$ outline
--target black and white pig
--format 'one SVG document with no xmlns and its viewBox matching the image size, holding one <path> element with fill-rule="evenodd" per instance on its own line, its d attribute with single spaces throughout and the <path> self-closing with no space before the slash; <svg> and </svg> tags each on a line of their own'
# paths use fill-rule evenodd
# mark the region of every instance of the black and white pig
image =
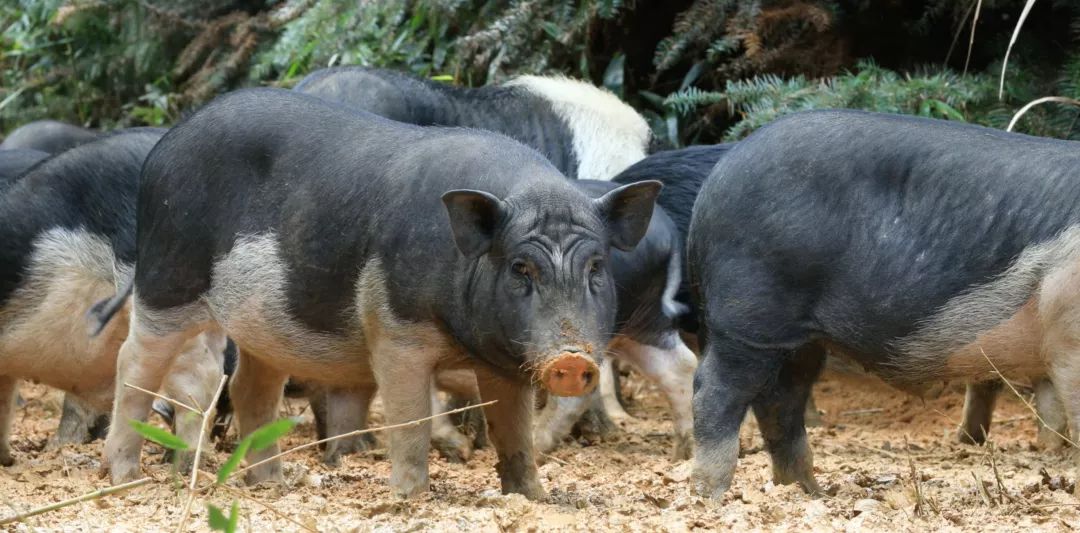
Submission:
<svg viewBox="0 0 1080 533">
<path fill-rule="evenodd" d="M 304 78 L 294 90 L 344 104 L 394 120 L 419 125 L 437 125 L 470 127 L 502 133 L 540 151 L 568 177 L 604 181 L 644 157 L 652 136 L 646 122 L 638 113 L 610 92 L 579 80 L 553 77 L 522 76 L 500 86 L 461 88 L 392 70 L 346 66 L 319 70 Z M 607 353 L 630 364 L 659 385 L 673 406 L 676 429 L 673 455 L 677 459 L 689 458 L 692 448 L 688 394 L 696 359 L 678 334 L 671 319 L 686 306 L 675 306 L 667 291 L 644 291 L 658 300 L 648 301 L 629 291 L 619 299 L 620 314 L 635 319 L 619 323 L 634 330 L 621 331 Z M 536 445 L 541 454 L 555 449 L 588 408 L 602 417 L 627 418 L 616 398 L 609 359 L 604 359 L 600 388 L 587 398 L 551 398 L 537 422 Z M 671 236 L 654 234 L 649 250 L 617 255 L 616 284 L 621 287 L 680 286 L 681 270 L 659 273 L 652 267 L 680 261 L 674 242 L 659 242 Z M 333 431 L 355 429 L 354 422 L 367 417 L 354 407 L 366 402 L 362 399 L 346 400 L 343 391 L 335 391 L 336 401 L 315 400 L 330 411 L 336 402 L 355 414 L 335 417 L 337 423 L 323 424 Z M 436 445 L 444 455 L 455 458 L 468 456 L 465 440 L 441 420 L 435 423 Z M 362 448 L 359 442 L 331 444 L 329 459 L 343 446 L 351 449 Z M 370 398 L 375 391 L 364 391 L 363 396 Z M 667 256 L 655 256 L 661 248 Z"/>
<path fill-rule="evenodd" d="M 53 120 L 42 120 L 28 123 L 13 130 L 0 144 L 0 150 L 27 149 L 37 150 L 51 154 L 57 154 L 79 145 L 98 139 L 104 134 L 100 132 Z"/>
<path fill-rule="evenodd" d="M 107 429 L 107 413 L 95 411 L 86 403 L 71 395 L 65 395 L 60 423 L 56 434 L 49 442 L 50 447 L 70 443 L 86 443 L 94 438 L 103 438 Z M 49 157 L 48 153 L 37 150 L 21 148 L 0 149 L 0 195 L 21 176 L 35 164 Z"/>
<path fill-rule="evenodd" d="M 618 303 L 615 326 L 616 335 L 608 347 L 620 360 L 630 364 L 658 386 L 671 407 L 674 426 L 673 457 L 678 460 L 689 458 L 692 451 L 691 385 L 697 358 L 678 336 L 677 320 L 683 309 L 673 300 L 681 281 L 682 239 L 675 223 L 658 207 L 653 213 L 647 232 L 634 249 L 629 251 L 613 250 L 609 261 Z M 374 389 L 362 387 L 326 388 L 307 384 L 320 439 L 365 427 Z M 597 397 L 611 371 L 601 371 L 599 387 L 591 394 L 581 397 L 550 397 L 539 416 L 535 430 L 535 445 L 539 453 L 545 454 L 555 449 L 589 407 L 605 399 Z M 432 422 L 433 444 L 441 455 L 454 462 L 468 460 L 472 450 L 471 442 L 444 417 Z M 475 380 L 455 370 L 436 375 L 437 388 L 451 393 L 456 399 L 475 400 L 478 396 Z M 337 465 L 341 454 L 367 449 L 373 441 L 349 438 L 331 442 L 325 447 L 324 462 Z M 608 181 L 576 180 L 570 183 L 592 197 L 599 198 L 619 186 Z M 605 406 L 608 414 L 622 410 L 615 399 L 615 406 Z M 443 409 L 433 392 L 433 410 Z"/>
<path fill-rule="evenodd" d="M 352 66 L 342 66 L 319 70 L 307 75 L 293 90 L 343 104 L 401 122 L 420 125 L 460 126 L 498 132 L 536 149 L 566 176 L 579 179 L 608 180 L 633 163 L 645 157 L 651 141 L 651 131 L 644 118 L 613 94 L 586 82 L 560 77 L 520 76 L 501 85 L 475 88 L 462 88 L 393 70 Z"/>
<path fill-rule="evenodd" d="M 659 182 L 625 185 L 594 201 L 575 188 L 540 154 L 500 135 L 475 130 L 412 126 L 342 107 L 291 91 L 252 89 L 221 96 L 170 130 L 148 157 L 141 176 L 131 332 L 121 349 L 118 381 L 157 389 L 183 342 L 202 330 L 228 334 L 239 346 L 240 360 L 230 386 L 238 432 L 244 435 L 275 417 L 286 377 L 346 386 L 362 380 L 381 385 L 388 423 L 419 419 L 429 415 L 431 374 L 440 367 L 466 366 L 476 371 L 482 397 L 499 401 L 486 409 L 489 433 L 497 451 L 502 491 L 542 497 L 530 435 L 533 380 L 554 395 L 582 395 L 596 387 L 596 357 L 610 339 L 615 313 L 615 295 L 608 263 L 609 247 L 631 250 L 648 228 Z M 119 386 L 104 454 L 114 483 L 138 476 L 142 439 L 123 421 L 146 418 L 151 401 L 145 396 Z M 407 497 L 428 490 L 429 423 L 390 432 L 391 486 Z M 281 462 L 273 460 L 248 472 L 248 482 L 281 478 Z M 255 462 L 276 453 L 276 446 L 251 456 Z"/>
<path fill-rule="evenodd" d="M 0 194 L 0 316 L 0 465 L 13 462 L 8 442 L 17 380 L 34 380 L 63 390 L 81 400 L 75 405 L 87 411 L 76 418 L 92 424 L 95 414 L 109 412 L 115 388 L 116 356 L 128 330 L 127 307 L 118 308 L 116 317 L 99 336 L 88 336 L 85 313 L 99 301 L 116 291 L 117 282 L 130 267 L 135 255 L 135 199 L 138 176 L 144 158 L 164 131 L 147 129 L 109 136 L 67 151 L 34 165 Z M 215 358 L 200 351 L 214 351 L 213 340 L 202 336 L 185 347 L 184 361 L 197 354 L 194 361 L 170 378 L 165 390 L 177 394 L 180 389 L 208 402 L 218 381 L 214 376 L 204 380 L 204 360 Z M 198 435 L 197 423 L 181 421 L 177 431 L 188 439 Z"/>
<path fill-rule="evenodd" d="M 680 246 L 684 251 L 694 203 L 705 180 L 717 163 L 736 144 L 724 144 L 695 146 L 657 152 L 632 165 L 611 180 L 616 183 L 630 183 L 643 180 L 657 180 L 665 185 L 656 201 L 659 207 L 670 216 L 679 231 Z M 995 400 L 1001 386 L 1001 380 L 995 380 L 968 385 L 964 404 L 963 421 L 957 435 L 960 442 L 978 444 L 984 443 L 991 422 Z M 1039 414 L 1050 427 L 1039 427 L 1038 442 L 1045 449 L 1059 449 L 1067 443 L 1060 437 L 1067 434 L 1068 428 L 1060 401 L 1049 380 L 1043 379 L 1034 384 L 1036 404 Z M 675 298 L 680 305 L 685 305 L 689 310 L 679 316 L 679 328 L 695 335 L 698 329 L 697 307 L 692 304 L 687 272 L 684 270 L 680 289 Z M 808 426 L 822 423 L 811 395 L 807 402 L 805 415 Z"/>
<path fill-rule="evenodd" d="M 1007 377 L 1052 378 L 1074 423 L 1080 412 L 1080 376 L 1077 372 L 1080 260 L 1080 144 L 1026 136 L 959 123 L 850 111 L 798 113 L 760 129 L 729 151 L 703 186 L 691 220 L 688 256 L 692 285 L 700 302 L 703 357 L 693 383 L 696 451 L 694 478 L 702 491 L 717 496 L 729 488 L 737 458 L 739 421 L 750 406 L 758 417 L 777 483 L 799 482 L 809 492 L 820 491 L 812 472 L 812 457 L 803 425 L 803 406 L 827 350 L 847 355 L 900 388 L 917 391 L 931 381 L 956 380 L 978 382 L 995 378 L 990 361 Z"/>
</svg>

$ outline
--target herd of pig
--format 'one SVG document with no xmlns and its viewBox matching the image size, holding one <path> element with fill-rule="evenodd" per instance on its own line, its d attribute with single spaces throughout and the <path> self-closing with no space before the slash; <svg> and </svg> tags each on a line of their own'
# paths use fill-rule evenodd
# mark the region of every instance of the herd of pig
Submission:
<svg viewBox="0 0 1080 533">
<path fill-rule="evenodd" d="M 115 484 L 139 477 L 142 437 L 126 422 L 162 412 L 189 443 L 199 438 L 201 423 L 138 389 L 209 406 L 222 376 L 229 376 L 228 392 L 217 404 L 218 419 L 244 435 L 275 419 L 285 391 L 309 397 L 321 437 L 365 427 L 373 396 L 380 393 L 387 424 L 421 419 L 446 409 L 444 395 L 461 402 L 497 401 L 482 410 L 486 425 L 469 438 L 444 417 L 389 432 L 390 486 L 406 498 L 427 490 L 429 448 L 460 461 L 489 439 L 497 453 L 501 490 L 542 498 L 535 458 L 557 447 L 587 412 L 624 417 L 615 393 L 618 363 L 629 364 L 656 385 L 670 403 L 675 459 L 693 458 L 693 489 L 720 497 L 731 483 L 739 451 L 738 428 L 752 409 L 772 460 L 774 480 L 819 492 L 804 424 L 812 385 L 828 357 L 848 358 L 900 388 L 917 393 L 942 380 L 969 382 L 961 440 L 984 441 L 1002 376 L 1032 384 L 1045 426 L 1038 439 L 1047 448 L 1062 447 L 1080 414 L 1080 145 L 951 122 L 850 111 L 809 111 L 780 119 L 736 143 L 655 152 L 647 122 L 612 93 L 566 78 L 524 76 L 498 86 L 464 89 L 378 68 L 340 67 L 314 72 L 292 90 L 248 89 L 222 95 L 170 128 L 136 128 L 103 133 L 45 120 L 12 131 L 0 147 L 0 462 L 13 464 L 9 440 L 19 380 L 34 380 L 67 392 L 55 445 L 105 436 L 103 463 Z M 348 437 L 327 444 L 323 460 L 332 463 L 372 442 Z M 246 471 L 248 483 L 282 479 L 279 459 Z M 534 387 L 547 397 L 534 425 Z M 272 447 L 249 455 L 252 464 L 277 454 Z"/>
</svg>

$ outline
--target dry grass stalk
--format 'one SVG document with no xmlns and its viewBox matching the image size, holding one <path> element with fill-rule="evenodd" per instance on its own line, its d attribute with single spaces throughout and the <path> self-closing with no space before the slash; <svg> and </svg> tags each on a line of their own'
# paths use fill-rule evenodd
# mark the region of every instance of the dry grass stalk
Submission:
<svg viewBox="0 0 1080 533">
<path fill-rule="evenodd" d="M 202 410 L 174 399 L 125 382 L 124 386 L 144 393 L 172 404 L 200 415 L 204 414 Z"/>
<path fill-rule="evenodd" d="M 907 452 L 907 456 L 909 467 L 909 472 L 911 477 L 916 503 L 913 511 L 915 516 L 923 516 L 927 513 L 928 508 L 939 514 L 940 510 L 935 502 L 931 498 L 927 497 L 921 483 L 922 482 L 921 475 L 917 470 L 915 465 L 914 456 L 911 452 L 911 447 L 906 436 L 904 437 L 904 447 Z"/>
<path fill-rule="evenodd" d="M 1012 118 L 1005 131 L 1012 131 L 1018 120 L 1032 108 L 1043 103 L 1052 102 L 1064 103 L 1076 106 L 1080 106 L 1080 101 L 1072 98 L 1055 96 L 1049 96 L 1036 99 L 1023 106 Z"/>
<path fill-rule="evenodd" d="M 1006 489 L 997 466 L 996 455 L 995 456 L 996 447 L 993 442 L 987 442 L 988 455 L 990 464 L 995 480 L 999 495 L 999 502 L 1003 502 L 1006 499 L 1012 503 L 1018 503 L 1017 499 L 1012 496 Z"/>
<path fill-rule="evenodd" d="M 191 478 L 189 486 L 189 494 L 184 506 L 181 519 L 178 523 L 176 530 L 178 532 L 183 531 L 190 516 L 191 507 L 196 496 L 196 486 L 198 478 L 199 465 L 204 441 L 206 440 L 207 433 L 209 429 L 209 423 L 212 418 L 215 411 L 213 407 L 217 405 L 220 396 L 228 380 L 228 375 L 223 375 L 207 410 L 202 413 L 202 420 L 200 426 L 200 430 L 193 459 Z"/>
<path fill-rule="evenodd" d="M 963 75 L 966 76 L 970 61 L 975 37 L 975 33 L 977 24 L 981 10 L 982 0 L 977 0 L 974 16 L 972 21 L 969 45 L 963 71 Z"/>
<path fill-rule="evenodd" d="M 301 445 L 279 453 L 273 456 L 247 466 L 236 471 L 234 475 L 238 475 L 254 468 L 292 453 L 328 442 L 340 439 L 382 431 L 414 426 L 431 420 L 438 417 L 445 416 L 481 407 L 492 405 L 498 401 L 493 399 L 492 401 L 471 405 L 452 410 L 415 420 L 388 426 L 383 426 L 361 430 L 357 430 L 343 434 L 315 441 Z"/>
<path fill-rule="evenodd" d="M 994 500 L 977 474 L 973 471 L 970 472 L 975 482 L 977 492 L 979 493 L 987 507 L 994 507 Z"/>
<path fill-rule="evenodd" d="M 1006 53 L 1003 60 L 999 86 L 999 100 L 1003 99 L 1004 84 L 1005 74 L 1007 67 L 1009 56 L 1023 24 L 1028 16 L 1036 0 L 1027 0 L 1019 17 L 1008 45 Z"/>
<path fill-rule="evenodd" d="M 104 488 L 73 498 L 14 515 L 0 520 L 0 525 L 4 525 L 11 524 L 23 521 L 28 518 L 53 511 L 79 503 L 96 499 L 121 492 L 147 484 L 154 479 L 150 477 L 146 477 L 124 484 Z"/>
</svg>

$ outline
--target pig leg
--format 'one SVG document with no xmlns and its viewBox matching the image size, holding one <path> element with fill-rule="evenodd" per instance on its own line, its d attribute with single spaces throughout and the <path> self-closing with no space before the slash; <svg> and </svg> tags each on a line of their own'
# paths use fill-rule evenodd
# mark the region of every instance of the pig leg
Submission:
<svg viewBox="0 0 1080 533">
<path fill-rule="evenodd" d="M 1061 450 L 1069 443 L 1061 437 L 1069 437 L 1068 419 L 1057 391 L 1050 380 L 1044 378 L 1039 380 L 1035 384 L 1035 398 L 1036 410 L 1045 425 L 1040 424 L 1037 440 L 1040 447 L 1045 450 Z"/>
<path fill-rule="evenodd" d="M 574 426 L 581 438 L 589 442 L 597 442 L 604 436 L 616 431 L 618 427 L 605 410 L 603 399 L 604 391 L 598 386 L 595 393 L 590 395 L 590 399 L 587 408 Z"/>
<path fill-rule="evenodd" d="M 459 421 L 459 427 L 463 427 L 466 434 L 471 437 L 471 445 L 473 450 L 481 449 L 489 446 L 486 428 L 486 422 L 482 409 L 472 409 L 456 415 Z M 475 400 L 467 400 L 453 394 L 447 407 L 452 410 L 480 403 L 479 399 Z"/>
<path fill-rule="evenodd" d="M 816 406 L 816 402 L 814 400 L 814 396 L 812 393 L 808 398 L 804 416 L 806 427 L 819 427 L 825 424 L 821 416 L 821 413 Z"/>
<path fill-rule="evenodd" d="M 96 438 L 101 438 L 99 433 L 104 419 L 107 428 L 107 414 L 98 412 L 93 408 L 73 394 L 68 393 L 64 395 L 61 419 L 56 433 L 49 441 L 47 447 L 54 448 L 69 444 L 82 444 L 90 442 Z"/>
<path fill-rule="evenodd" d="M 1068 424 L 1074 428 L 1080 427 L 1080 356 L 1071 361 L 1066 354 L 1057 353 L 1050 355 L 1049 359 L 1051 364 L 1050 375 L 1054 385 L 1059 394 L 1067 416 Z M 1074 489 L 1074 495 L 1080 496 L 1080 482 Z M 1070 354 L 1080 355 L 1080 350 L 1074 348 Z M 1076 467 L 1076 473 L 1080 476 L 1080 463 Z"/>
<path fill-rule="evenodd" d="M 574 425 L 581 417 L 599 394 L 599 391 L 595 390 L 591 394 L 579 397 L 564 397 L 549 395 L 548 400 L 540 414 L 535 433 L 534 439 L 536 450 L 542 454 L 547 454 L 554 450 L 572 430 Z"/>
<path fill-rule="evenodd" d="M 386 425 L 399 424 L 429 417 L 431 413 L 430 388 L 436 355 L 417 345 L 414 339 L 380 341 L 372 352 L 372 368 L 383 399 Z M 389 454 L 391 462 L 390 486 L 398 496 L 408 498 L 421 494 L 429 489 L 428 460 L 431 436 L 431 421 L 426 421 L 418 424 L 389 431 Z"/>
<path fill-rule="evenodd" d="M 497 403 L 484 407 L 488 426 L 488 434 L 497 452 L 498 460 L 496 466 L 503 494 L 518 493 L 531 500 L 545 499 L 546 494 L 539 480 L 531 434 L 533 405 L 533 390 L 528 384 L 477 370 L 477 377 L 483 401 L 497 400 Z"/>
<path fill-rule="evenodd" d="M 239 438 L 244 438 L 255 430 L 277 418 L 285 384 L 289 376 L 264 363 L 248 350 L 241 346 L 235 372 L 232 377 L 229 389 L 234 408 L 234 418 Z M 250 485 L 266 481 L 283 483 L 281 460 L 277 459 L 247 471 L 245 482 Z M 275 443 L 261 451 L 251 451 L 248 456 L 248 463 L 253 464 L 273 456 L 279 453 L 279 445 Z"/>
<path fill-rule="evenodd" d="M 314 420 L 317 440 L 323 440 L 329 436 L 327 428 L 327 420 L 331 415 L 330 411 L 332 403 L 330 396 L 331 394 L 328 388 L 321 386 L 314 386 L 306 385 L 304 393 L 300 396 L 307 396 Z M 291 397 L 287 383 L 283 397 Z M 326 446 L 324 445 L 320 447 L 325 450 Z"/>
<path fill-rule="evenodd" d="M 10 448 L 10 435 L 16 397 L 16 385 L 17 381 L 14 377 L 0 376 L 0 466 L 11 466 L 14 462 Z"/>
<path fill-rule="evenodd" d="M 978 383 L 968 384 L 966 390 L 962 423 L 957 436 L 959 443 L 981 445 L 986 441 L 992 420 L 994 407 L 998 393 L 1002 386 L 1002 382 L 998 379 Z"/>
<path fill-rule="evenodd" d="M 376 391 L 375 386 L 360 386 L 353 388 L 320 388 L 312 395 L 310 400 L 313 413 L 315 413 L 318 436 L 319 440 L 366 428 L 370 405 Z M 339 466 L 341 456 L 367 450 L 373 447 L 375 443 L 373 435 L 369 433 L 331 441 L 325 444 L 323 462 L 331 466 Z"/>
<path fill-rule="evenodd" d="M 633 417 L 627 413 L 618 399 L 617 386 L 617 381 L 615 375 L 618 371 L 616 367 L 615 362 L 611 357 L 604 357 L 601 363 L 599 389 L 602 402 L 602 409 L 614 422 L 619 423 L 632 419 Z M 623 354 L 616 352 L 617 356 Z M 689 376 L 692 378 L 692 371 Z"/>
<path fill-rule="evenodd" d="M 182 330 L 165 333 L 166 329 L 143 323 L 150 322 L 150 318 L 139 313 L 137 306 L 132 316 L 130 331 L 119 352 L 117 366 L 116 392 L 109 432 L 106 439 L 104 467 L 108 468 L 112 482 L 116 484 L 134 480 L 140 475 L 141 466 L 140 459 L 143 439 L 127 422 L 134 420 L 146 422 L 154 397 L 124 386 L 128 383 L 152 391 L 160 390 L 164 378 L 172 363 L 188 338 L 192 337 L 195 332 Z"/>
<path fill-rule="evenodd" d="M 719 498 L 730 486 L 739 456 L 739 429 L 750 405 L 766 383 L 775 380 L 786 356 L 783 350 L 760 350 L 720 335 L 711 336 L 703 331 L 704 353 L 694 377 L 693 407 L 695 451 L 694 455 L 693 480 L 695 490 L 704 496 Z"/>
<path fill-rule="evenodd" d="M 465 369 L 455 369 L 436 372 L 436 388 L 449 393 L 451 397 L 448 407 L 454 409 L 481 402 L 475 373 L 471 370 Z M 486 422 L 484 418 L 482 409 L 472 409 L 457 415 L 460 419 L 454 423 L 466 428 L 468 433 L 472 436 L 472 449 L 479 449 L 487 446 Z"/>
<path fill-rule="evenodd" d="M 958 441 L 962 443 L 980 445 L 984 443 L 988 437 L 997 397 L 1003 385 L 1001 381 L 995 378 L 989 381 L 974 383 L 970 383 L 965 386 L 965 396 L 962 425 L 958 434 Z"/>
<path fill-rule="evenodd" d="M 813 476 L 813 458 L 807 439 L 804 419 L 806 402 L 810 395 L 812 386 L 823 367 L 825 354 L 823 349 L 815 345 L 808 345 L 797 350 L 781 369 L 778 377 L 767 386 L 752 403 L 753 410 L 771 458 L 774 482 L 780 484 L 799 483 L 806 492 L 816 495 L 823 493 Z"/>
<path fill-rule="evenodd" d="M 693 396 L 693 377 L 698 363 L 696 355 L 682 342 L 678 335 L 673 333 L 661 343 L 668 344 L 667 348 L 647 345 L 625 338 L 619 338 L 617 354 L 631 364 L 647 378 L 658 386 L 670 405 L 675 428 L 675 444 L 672 455 L 675 461 L 691 458 L 693 447 L 693 416 L 692 412 Z"/>
<path fill-rule="evenodd" d="M 452 463 L 465 463 L 470 457 L 472 452 L 470 440 L 456 428 L 448 416 L 442 416 L 432 419 L 432 444 L 443 458 Z M 433 383 L 430 395 L 432 407 L 432 414 L 442 413 L 447 410 L 440 399 Z"/>
<path fill-rule="evenodd" d="M 225 334 L 219 329 L 207 331 L 187 341 L 165 379 L 162 391 L 164 395 L 182 402 L 197 404 L 196 408 L 200 408 L 210 412 L 210 421 L 214 418 L 215 407 L 212 403 L 214 395 L 223 375 L 223 351 L 225 347 Z M 209 449 L 209 426 L 204 436 L 202 429 L 202 416 L 185 409 L 176 409 L 174 413 L 175 434 L 194 448 L 202 437 L 204 449 Z M 193 450 L 177 453 L 177 467 L 182 471 L 190 471 L 193 459 Z"/>
</svg>

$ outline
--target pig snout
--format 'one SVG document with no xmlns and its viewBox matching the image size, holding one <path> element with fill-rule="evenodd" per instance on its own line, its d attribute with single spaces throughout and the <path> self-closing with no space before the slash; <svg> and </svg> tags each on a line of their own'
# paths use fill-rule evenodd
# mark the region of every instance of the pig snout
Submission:
<svg viewBox="0 0 1080 533">
<path fill-rule="evenodd" d="M 588 356 L 581 352 L 567 350 L 547 360 L 540 366 L 539 379 L 540 385 L 549 393 L 556 396 L 580 396 L 593 392 L 599 380 L 599 370 L 597 364 Z"/>
</svg>

